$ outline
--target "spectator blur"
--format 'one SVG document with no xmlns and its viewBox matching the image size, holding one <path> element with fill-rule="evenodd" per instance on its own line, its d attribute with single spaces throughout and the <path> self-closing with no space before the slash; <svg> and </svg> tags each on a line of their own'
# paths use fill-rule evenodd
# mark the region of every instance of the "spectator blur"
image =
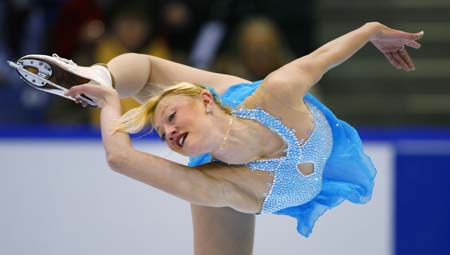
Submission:
<svg viewBox="0 0 450 255">
<path fill-rule="evenodd" d="M 128 52 L 134 52 L 153 55 L 183 63 L 245 77 L 252 80 L 258 79 L 291 59 L 286 41 L 293 34 L 285 30 L 287 22 L 280 13 L 289 8 L 295 1 L 287 2 L 277 8 L 273 8 L 275 0 L 264 1 L 244 0 L 217 0 L 213 1 L 199 0 L 182 1 L 178 0 L 150 0 L 146 1 L 130 0 L 125 2 L 109 0 L 20 0 L 0 0 L 0 30 L 2 37 L 0 44 L 0 122 L 21 123 L 31 123 L 82 124 L 98 122 L 98 115 L 95 109 L 87 111 L 64 99 L 31 88 L 18 78 L 16 72 L 4 64 L 6 59 L 15 60 L 26 54 L 47 54 L 56 53 L 62 57 L 72 59 L 79 65 L 89 65 L 95 63 L 105 63 L 115 56 Z M 125 111 L 138 105 L 129 98 L 123 101 Z M 199 43 L 196 52 L 200 58 L 197 65 L 192 61 L 194 43 Z M 263 17 L 280 17 L 283 30 L 279 30 L 271 19 Z M 260 14 L 261 18 L 249 18 L 255 14 Z M 215 36 L 211 37 L 211 31 L 216 32 Z M 282 34 L 290 36 L 284 39 Z M 218 51 L 220 58 L 216 60 Z"/>
<path fill-rule="evenodd" d="M 48 33 L 48 29 L 52 24 L 59 5 L 57 1 L 38 1 L 26 0 L 20 1 L 8 0 L 0 1 L 0 32 L 2 39 L 0 42 L 0 124 L 31 122 L 40 123 L 45 121 L 48 106 L 51 100 L 51 96 L 36 90 L 26 85 L 18 77 L 16 73 L 6 64 L 6 60 L 16 60 L 22 56 L 27 54 L 46 51 L 46 41 Z"/>
<path fill-rule="evenodd" d="M 187 55 L 191 50 L 193 39 L 196 33 L 194 23 L 192 10 L 187 4 L 182 1 L 165 1 L 161 7 L 161 13 L 159 18 L 160 22 L 160 30 L 158 32 L 161 37 L 167 44 L 167 45 L 171 50 L 171 54 L 170 59 L 177 62 L 186 63 Z"/>
<path fill-rule="evenodd" d="M 96 46 L 93 55 L 96 58 L 90 63 L 106 63 L 116 56 L 124 53 L 131 52 L 147 54 L 160 57 L 167 59 L 171 59 L 171 52 L 168 44 L 164 37 L 155 33 L 155 18 L 150 16 L 148 6 L 140 1 L 137 1 L 132 3 L 117 5 L 113 11 L 111 23 L 111 30 L 106 33 Z M 139 105 L 134 99 L 131 98 L 121 99 L 123 110 L 125 112 Z M 90 111 L 90 123 L 94 125 L 99 125 L 100 110 L 93 107 Z"/>
<path fill-rule="evenodd" d="M 51 50 L 47 54 L 55 53 L 64 58 L 72 59 L 80 65 L 90 65 L 94 60 L 93 56 L 95 47 L 104 33 L 105 27 L 105 16 L 104 11 L 96 0 L 66 0 L 61 2 L 61 5 L 55 17 L 55 27 L 49 27 L 51 34 L 51 40 L 48 44 Z M 73 103 L 67 102 L 67 99 L 52 96 L 50 105 L 47 110 L 46 119 L 46 123 L 59 124 L 84 124 L 89 122 L 89 114 L 85 111 L 80 110 L 80 106 Z"/>
<path fill-rule="evenodd" d="M 95 0 L 66 0 L 59 10 L 51 46 L 52 50 L 57 53 L 57 54 L 66 58 L 73 58 L 75 54 L 83 48 L 84 50 L 83 44 L 90 44 L 98 39 L 103 33 L 104 29 L 102 25 L 104 18 L 104 14 L 102 10 Z"/>
<path fill-rule="evenodd" d="M 243 21 L 239 28 L 234 45 L 230 45 L 231 54 L 226 54 L 218 59 L 215 68 L 219 71 L 227 73 L 231 73 L 240 76 L 249 80 L 258 80 L 263 78 L 268 74 L 281 66 L 293 58 L 287 46 L 283 44 L 283 39 L 281 34 L 275 23 L 267 17 L 252 17 Z"/>
<path fill-rule="evenodd" d="M 128 7 L 124 10 L 113 14 L 113 18 L 111 21 L 111 29 L 102 39 L 97 46 L 94 55 L 97 62 L 106 63 L 114 57 L 127 52 L 132 52 L 149 54 L 166 58 L 170 58 L 169 46 L 160 38 L 155 38 L 154 27 L 155 27 L 153 19 L 147 14 L 145 9 L 141 9 L 138 5 L 132 7 Z"/>
</svg>

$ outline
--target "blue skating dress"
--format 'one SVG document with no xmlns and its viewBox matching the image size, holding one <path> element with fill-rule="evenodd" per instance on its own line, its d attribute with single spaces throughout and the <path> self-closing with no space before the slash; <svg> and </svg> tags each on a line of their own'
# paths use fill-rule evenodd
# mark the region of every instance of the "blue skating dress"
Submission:
<svg viewBox="0 0 450 255">
<path fill-rule="evenodd" d="M 309 93 L 304 98 L 305 104 L 311 112 L 314 120 L 314 128 L 306 140 L 297 140 L 293 130 L 286 127 L 278 117 L 272 116 L 260 108 L 248 109 L 243 108 L 235 109 L 260 86 L 261 81 L 250 83 L 241 83 L 230 87 L 221 97 L 222 103 L 231 107 L 235 117 L 254 120 L 265 126 L 283 139 L 286 144 L 285 156 L 278 158 L 253 161 L 246 164 L 252 171 L 268 171 L 274 178 L 273 183 L 269 183 L 270 191 L 265 197 L 260 214 L 269 213 L 292 216 L 297 219 L 297 231 L 307 238 L 311 233 L 315 222 L 325 211 L 338 205 L 346 199 L 354 203 L 366 203 L 371 198 L 376 170 L 371 160 L 363 151 L 362 143 L 356 130 L 344 121 L 340 120 L 325 106 Z M 211 154 L 204 154 L 196 157 L 191 157 L 189 163 L 191 167 L 211 162 Z M 313 163 L 314 171 L 308 175 L 304 175 L 297 169 L 297 165 L 303 163 Z"/>
</svg>

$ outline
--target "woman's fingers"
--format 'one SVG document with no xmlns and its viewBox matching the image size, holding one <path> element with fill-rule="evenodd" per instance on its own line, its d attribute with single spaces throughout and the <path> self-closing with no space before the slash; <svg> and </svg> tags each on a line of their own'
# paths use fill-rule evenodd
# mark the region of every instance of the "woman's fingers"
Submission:
<svg viewBox="0 0 450 255">
<path fill-rule="evenodd" d="M 402 69 L 400 63 L 399 63 L 393 58 L 392 53 L 384 53 L 385 56 L 391 64 L 392 65 L 396 68 L 398 69 Z"/>
<path fill-rule="evenodd" d="M 70 97 L 74 97 L 78 96 L 82 94 L 89 96 L 87 97 L 96 98 L 101 97 L 105 92 L 101 86 L 86 84 L 81 85 L 73 86 L 72 88 L 65 92 L 65 95 Z"/>
<path fill-rule="evenodd" d="M 422 31 L 417 33 L 413 33 L 401 32 L 403 33 L 402 36 L 403 38 L 411 40 L 418 40 L 422 38 L 424 34 L 424 32 Z"/>
<path fill-rule="evenodd" d="M 77 101 L 77 97 L 84 96 L 91 98 L 100 108 L 108 99 L 115 99 L 116 96 L 118 100 L 118 95 L 114 89 L 102 86 L 96 85 L 86 84 L 74 86 L 70 89 L 63 95 L 74 98 L 77 103 L 81 103 L 85 108 L 88 104 L 80 98 Z"/>
<path fill-rule="evenodd" d="M 417 40 L 421 39 L 425 33 L 423 31 L 416 33 L 410 33 L 402 31 L 389 28 L 386 28 L 380 35 L 376 40 L 372 40 L 372 42 L 385 56 L 388 60 L 394 67 L 398 69 L 402 69 L 405 71 L 411 71 L 415 70 L 414 64 L 405 47 L 406 46 L 416 49 L 420 49 L 421 45 Z"/>
<path fill-rule="evenodd" d="M 418 40 L 422 38 L 424 34 L 424 31 L 421 31 L 417 33 L 412 33 L 406 32 L 399 30 L 391 29 L 387 31 L 386 30 L 385 35 L 391 38 L 398 38 L 410 40 Z"/>
<path fill-rule="evenodd" d="M 402 69 L 406 71 L 407 65 L 401 57 L 399 56 L 398 51 L 396 52 L 392 52 L 391 54 L 393 58 L 394 58 L 396 62 L 400 64 L 401 68 Z"/>
<path fill-rule="evenodd" d="M 420 39 L 423 37 L 424 33 L 423 31 L 416 33 L 410 33 L 398 30 L 393 29 L 389 29 L 389 30 L 385 32 L 383 38 L 378 38 L 381 40 L 385 40 L 393 42 L 397 41 L 400 45 L 401 44 L 411 47 L 415 49 L 419 49 L 422 45 L 416 41 Z"/>
<path fill-rule="evenodd" d="M 398 51 L 398 53 L 399 55 L 406 64 L 408 66 L 409 70 L 410 71 L 415 70 L 415 68 L 414 64 L 407 51 L 405 48 L 403 48 Z"/>
<path fill-rule="evenodd" d="M 76 99 L 74 99 L 78 102 L 76 103 L 81 103 L 81 104 L 84 108 L 87 107 L 87 103 L 80 97 L 82 96 L 76 96 Z"/>
<path fill-rule="evenodd" d="M 422 38 L 424 34 L 424 31 L 421 31 L 417 33 L 412 33 L 411 35 L 411 39 L 414 40 L 418 40 Z"/>
<path fill-rule="evenodd" d="M 401 50 L 394 52 L 392 52 L 384 53 L 385 56 L 392 65 L 399 70 L 402 69 L 405 71 L 411 71 L 415 70 L 415 66 L 412 60 L 409 55 L 405 49 L 401 49 Z"/>
<path fill-rule="evenodd" d="M 399 51 L 393 52 L 390 53 L 392 57 L 395 61 L 397 63 L 398 63 L 402 70 L 403 69 L 405 71 L 410 71 L 414 70 L 414 65 L 413 67 L 412 62 L 411 60 L 411 66 L 409 66 L 408 62 L 407 64 L 407 60 L 403 58 L 403 57 L 400 53 L 400 51 L 403 51 L 405 50 L 399 50 Z"/>
<path fill-rule="evenodd" d="M 409 40 L 404 42 L 405 44 L 406 45 L 415 49 L 419 49 L 421 46 L 421 44 L 413 40 Z"/>
<path fill-rule="evenodd" d="M 81 104 L 83 107 L 87 107 L 88 104 L 83 100 L 82 101 L 81 95 L 88 95 L 92 100 L 97 101 L 96 97 L 91 93 L 95 91 L 95 89 L 92 85 L 86 84 L 82 84 L 84 85 L 79 85 L 71 87 L 71 88 L 63 94 L 67 96 L 74 98 L 74 99 L 77 104 Z"/>
<path fill-rule="evenodd" d="M 72 87 L 67 91 L 65 93 L 66 96 L 75 97 L 79 95 L 80 94 L 89 92 L 88 91 L 88 87 L 91 85 L 77 85 Z"/>
<path fill-rule="evenodd" d="M 87 107 L 87 103 L 83 100 L 82 100 L 80 96 L 75 96 L 75 102 L 78 104 L 82 103 L 81 104 L 84 108 Z"/>
<path fill-rule="evenodd" d="M 422 31 L 418 33 L 409 33 L 401 31 L 397 31 L 397 38 L 401 39 L 401 42 L 405 45 L 411 47 L 415 49 L 419 49 L 421 46 L 421 44 L 416 41 L 420 39 L 421 39 L 425 33 Z"/>
</svg>

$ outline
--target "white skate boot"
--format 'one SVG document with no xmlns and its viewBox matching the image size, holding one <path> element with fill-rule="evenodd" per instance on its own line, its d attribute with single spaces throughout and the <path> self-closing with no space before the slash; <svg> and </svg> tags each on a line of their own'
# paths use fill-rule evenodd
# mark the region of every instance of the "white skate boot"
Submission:
<svg viewBox="0 0 450 255">
<path fill-rule="evenodd" d="M 15 69 L 23 80 L 33 87 L 37 89 L 63 97 L 75 101 L 75 98 L 65 96 L 64 93 L 73 86 L 87 83 L 105 86 L 112 87 L 112 78 L 107 68 L 100 65 L 96 65 L 88 67 L 78 66 L 71 60 L 62 58 L 55 54 L 51 56 L 41 55 L 27 55 L 21 58 L 15 63 L 8 60 L 8 64 Z M 86 96 L 82 96 L 78 97 L 83 101 L 92 106 L 97 106 L 95 102 Z"/>
</svg>

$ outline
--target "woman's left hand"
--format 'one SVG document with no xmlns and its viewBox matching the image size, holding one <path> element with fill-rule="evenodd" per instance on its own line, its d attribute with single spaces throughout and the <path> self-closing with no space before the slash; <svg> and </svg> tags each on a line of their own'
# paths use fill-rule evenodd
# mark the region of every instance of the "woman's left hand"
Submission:
<svg viewBox="0 0 450 255">
<path fill-rule="evenodd" d="M 411 71 L 415 70 L 414 64 L 405 47 L 406 46 L 411 47 L 415 49 L 419 49 L 421 45 L 416 41 L 423 37 L 423 31 L 416 33 L 410 33 L 398 30 L 393 29 L 379 23 L 377 23 L 378 28 L 378 32 L 375 33 L 370 40 L 375 47 L 383 53 L 388 60 L 392 65 L 398 69 L 402 69 L 405 71 Z"/>
<path fill-rule="evenodd" d="M 65 93 L 65 95 L 74 98 L 76 103 L 81 103 L 85 108 L 87 105 L 85 102 L 81 100 L 79 96 L 83 94 L 93 100 L 98 106 L 98 107 L 102 108 L 106 105 L 113 102 L 119 102 L 119 97 L 117 91 L 111 88 L 99 85 L 84 84 L 80 85 L 74 86 Z"/>
</svg>

